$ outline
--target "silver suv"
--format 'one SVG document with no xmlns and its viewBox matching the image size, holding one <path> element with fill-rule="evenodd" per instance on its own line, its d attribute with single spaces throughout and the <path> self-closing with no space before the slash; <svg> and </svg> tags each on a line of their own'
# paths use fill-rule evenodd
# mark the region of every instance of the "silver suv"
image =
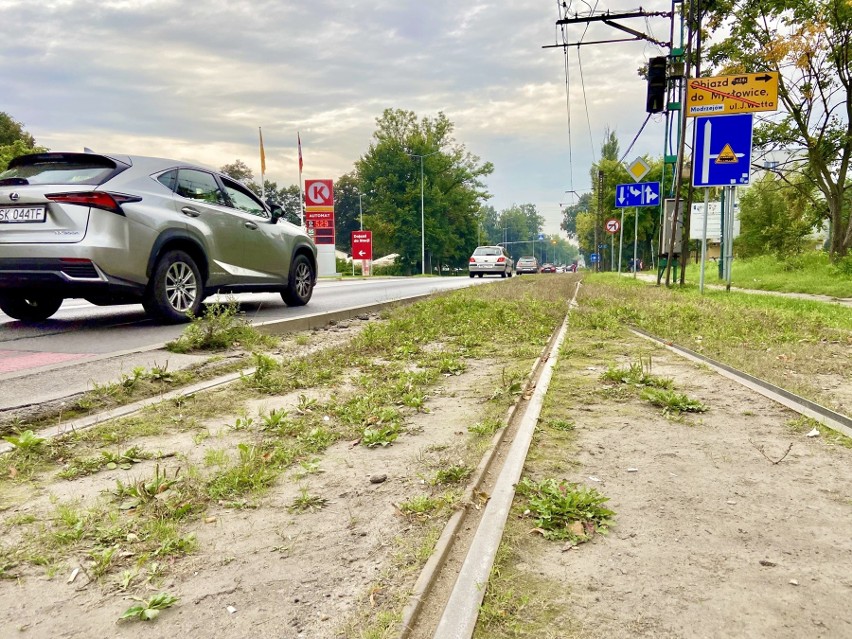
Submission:
<svg viewBox="0 0 852 639">
<path fill-rule="evenodd" d="M 279 291 L 286 305 L 299 306 L 309 302 L 316 280 L 316 246 L 302 229 L 284 220 L 281 207 L 265 204 L 241 183 L 212 170 L 167 159 L 86 153 L 43 153 L 16 157 L 0 176 L 0 311 L 22 321 L 41 321 L 56 313 L 64 298 L 82 297 L 98 306 L 141 302 L 148 313 L 168 323 L 187 321 L 189 312 L 195 314 L 204 298 L 217 292 Z"/>
</svg>

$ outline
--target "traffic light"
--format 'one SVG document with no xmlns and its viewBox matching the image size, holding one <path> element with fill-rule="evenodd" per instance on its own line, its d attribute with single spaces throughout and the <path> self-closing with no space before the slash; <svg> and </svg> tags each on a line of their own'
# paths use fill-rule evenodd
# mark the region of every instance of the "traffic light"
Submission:
<svg viewBox="0 0 852 639">
<path fill-rule="evenodd" d="M 658 113 L 665 110 L 666 94 L 667 85 L 666 80 L 667 56 L 651 57 L 648 63 L 646 112 L 651 113 Z"/>
</svg>

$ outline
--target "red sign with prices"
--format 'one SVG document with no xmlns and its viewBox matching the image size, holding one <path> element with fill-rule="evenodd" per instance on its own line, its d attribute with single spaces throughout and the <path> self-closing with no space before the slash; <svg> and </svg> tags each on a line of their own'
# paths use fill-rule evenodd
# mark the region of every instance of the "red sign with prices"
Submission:
<svg viewBox="0 0 852 639">
<path fill-rule="evenodd" d="M 335 234 L 334 201 L 333 192 L 333 181 L 329 179 L 321 179 L 317 180 L 305 180 L 305 225 L 308 234 L 316 244 L 335 245 Z"/>
<path fill-rule="evenodd" d="M 372 231 L 352 231 L 351 235 L 352 255 L 352 259 L 372 260 Z"/>
</svg>

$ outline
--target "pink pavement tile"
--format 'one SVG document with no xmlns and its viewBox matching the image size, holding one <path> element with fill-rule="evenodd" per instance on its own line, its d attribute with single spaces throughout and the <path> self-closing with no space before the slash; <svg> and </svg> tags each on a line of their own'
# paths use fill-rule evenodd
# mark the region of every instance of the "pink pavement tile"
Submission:
<svg viewBox="0 0 852 639">
<path fill-rule="evenodd" d="M 0 350 L 0 373 L 5 373 L 19 371 L 67 361 L 89 357 L 91 354 L 83 353 L 63 353 L 41 352 L 18 351 Z"/>
</svg>

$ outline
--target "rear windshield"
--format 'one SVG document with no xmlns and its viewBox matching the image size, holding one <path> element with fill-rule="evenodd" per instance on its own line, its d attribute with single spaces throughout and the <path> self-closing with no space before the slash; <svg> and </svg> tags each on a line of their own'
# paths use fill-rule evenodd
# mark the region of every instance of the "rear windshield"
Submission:
<svg viewBox="0 0 852 639">
<path fill-rule="evenodd" d="M 498 256 L 502 255 L 502 250 L 498 247 L 479 247 L 474 250 L 474 255 L 479 256 Z"/>
<path fill-rule="evenodd" d="M 522 257 L 517 261 L 520 262 L 531 263 L 535 263 L 536 259 L 532 257 Z"/>
<path fill-rule="evenodd" d="M 88 154 L 38 154 L 18 157 L 12 160 L 8 169 L 0 174 L 0 181 L 9 178 L 25 179 L 27 184 L 99 185 L 116 172 L 117 164 L 104 156 Z"/>
</svg>

